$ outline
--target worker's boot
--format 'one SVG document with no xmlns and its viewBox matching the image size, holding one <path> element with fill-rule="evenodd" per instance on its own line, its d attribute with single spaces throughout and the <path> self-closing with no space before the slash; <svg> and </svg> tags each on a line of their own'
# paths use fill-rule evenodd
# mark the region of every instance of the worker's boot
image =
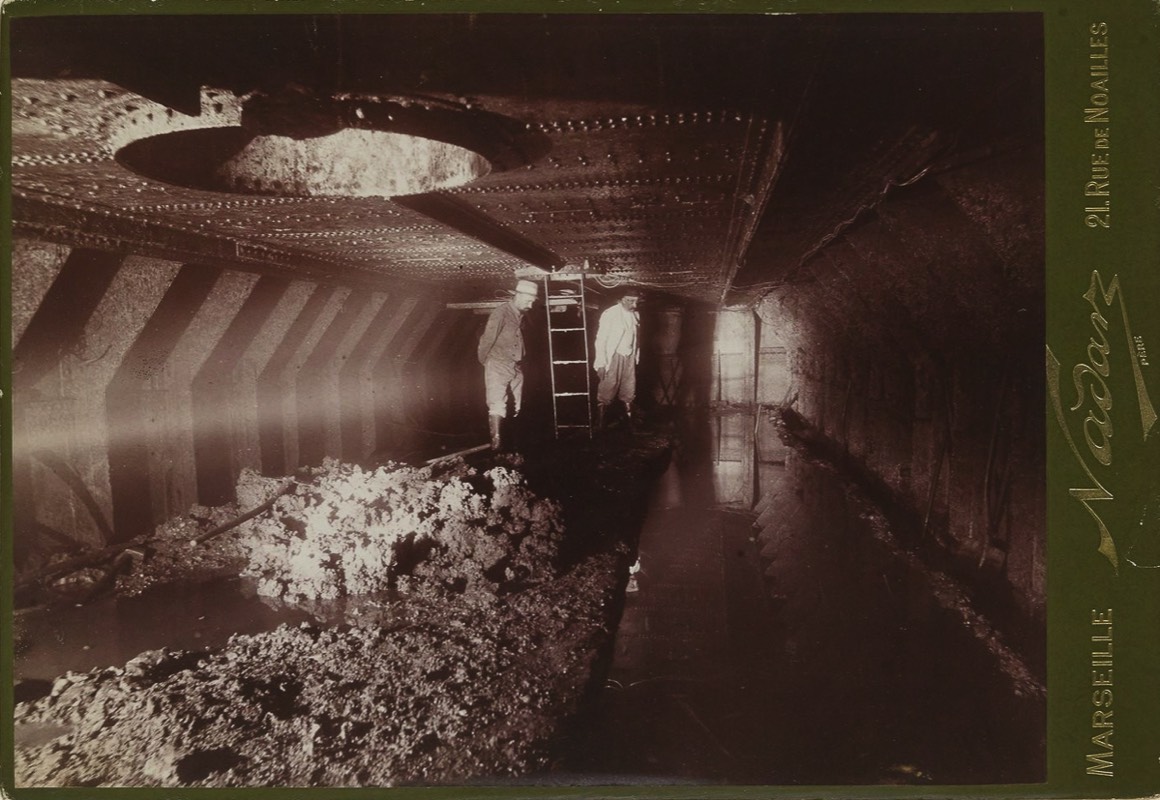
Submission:
<svg viewBox="0 0 1160 800">
<path fill-rule="evenodd" d="M 604 404 L 598 404 L 597 408 L 596 425 L 597 432 L 605 430 L 606 418 L 606 410 L 607 406 Z"/>
<path fill-rule="evenodd" d="M 499 451 L 501 448 L 501 424 L 502 418 L 499 416 L 491 415 L 489 419 L 490 441 L 492 450 Z"/>
</svg>

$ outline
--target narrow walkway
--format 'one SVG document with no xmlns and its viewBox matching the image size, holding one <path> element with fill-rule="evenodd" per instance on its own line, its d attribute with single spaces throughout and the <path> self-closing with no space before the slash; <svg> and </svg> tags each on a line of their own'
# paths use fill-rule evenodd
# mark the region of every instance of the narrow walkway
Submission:
<svg viewBox="0 0 1160 800">
<path fill-rule="evenodd" d="M 656 489 L 640 543 L 639 591 L 628 594 L 609 679 L 589 722 L 578 734 L 564 769 L 604 783 L 687 782 L 746 784 L 1005 783 L 1043 779 L 1043 698 L 1018 698 L 1009 678 L 955 617 L 932 600 L 915 568 L 874 538 L 864 516 L 832 472 L 798 457 L 751 415 L 716 415 L 692 431 Z M 760 495 L 777 495 L 779 511 L 793 521 L 763 547 L 754 535 L 752 507 Z"/>
</svg>

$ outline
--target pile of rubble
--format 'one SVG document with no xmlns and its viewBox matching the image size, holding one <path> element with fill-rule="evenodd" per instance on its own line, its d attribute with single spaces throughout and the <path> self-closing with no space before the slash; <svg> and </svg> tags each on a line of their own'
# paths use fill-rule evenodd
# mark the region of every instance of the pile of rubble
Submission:
<svg viewBox="0 0 1160 800">
<path fill-rule="evenodd" d="M 388 465 L 371 471 L 330 460 L 276 500 L 271 512 L 260 516 L 243 527 L 240 542 L 249 562 L 244 573 L 256 579 L 258 593 L 292 602 L 311 602 L 352 596 L 437 591 L 498 594 L 554 577 L 563 527 L 558 503 L 534 495 L 518 472 L 501 465 L 480 473 L 459 461 L 436 475 L 431 468 Z M 242 507 L 256 506 L 283 491 L 284 482 L 247 473 L 239 481 L 239 499 Z"/>
<path fill-rule="evenodd" d="M 382 596 L 389 592 L 506 593 L 556 576 L 563 529 L 559 504 L 532 493 L 521 473 L 502 463 L 481 473 L 460 461 L 422 469 L 393 463 L 370 471 L 332 459 L 291 479 L 268 478 L 244 469 L 237 484 L 238 502 L 215 508 L 198 507 L 157 527 L 150 535 L 73 560 L 74 568 L 51 573 L 59 565 L 50 563 L 42 587 L 61 598 L 85 600 L 104 588 L 122 596 L 177 582 L 196 582 L 241 574 L 256 580 L 258 594 L 305 606 L 345 597 Z M 263 511 L 255 517 L 240 522 L 239 509 Z"/>
<path fill-rule="evenodd" d="M 206 531 L 238 517 L 237 506 L 231 503 L 216 507 L 194 506 L 185 514 L 170 519 L 145 535 L 96 550 L 84 550 L 74 553 L 59 553 L 42 563 L 27 566 L 15 576 L 17 606 L 48 605 L 77 602 L 84 603 L 111 592 L 119 596 L 139 595 L 151 587 L 180 582 L 203 582 L 217 577 L 236 576 L 245 565 L 246 557 L 234 536 L 220 536 L 199 544 L 194 540 Z"/>
<path fill-rule="evenodd" d="M 200 544 L 192 544 L 205 527 L 224 523 L 236 514 L 236 506 L 230 505 L 213 508 L 195 506 L 188 514 L 171 519 L 156 528 L 152 536 L 129 548 L 127 552 L 143 554 L 117 576 L 115 590 L 118 595 L 138 595 L 151 587 L 181 581 L 205 581 L 216 577 L 236 576 L 245 564 L 245 553 L 234 536 L 221 536 Z"/>
<path fill-rule="evenodd" d="M 420 598 L 392 605 L 354 625 L 281 627 L 267 633 L 232 637 L 225 647 L 208 651 L 150 651 L 120 666 L 58 677 L 48 696 L 16 706 L 16 782 L 22 786 L 388 786 L 413 783 L 452 783 L 486 776 L 503 777 L 546 768 L 561 722 L 577 710 L 607 636 L 614 605 L 613 554 L 589 560 L 559 579 L 502 599 L 481 594 Z"/>
<path fill-rule="evenodd" d="M 319 598 L 371 598 L 349 606 L 342 624 L 315 623 L 231 638 L 225 646 L 202 651 L 148 651 L 121 665 L 58 677 L 44 696 L 16 704 L 16 783 L 23 786 L 384 786 L 475 781 L 547 770 L 563 724 L 579 707 L 609 645 L 630 553 L 631 509 L 644 498 L 648 470 L 668 449 L 659 439 L 612 458 L 600 450 L 541 465 L 537 483 L 567 490 L 570 547 L 566 548 L 562 506 L 535 493 L 508 460 L 479 472 L 460 461 L 424 468 L 390 465 L 372 471 L 332 461 L 290 480 L 243 474 L 237 501 L 211 531 L 184 520 L 163 527 L 148 544 L 151 551 L 117 589 L 197 577 L 179 574 L 182 554 L 203 554 L 196 568 L 242 570 L 256 581 L 261 594 L 310 609 Z M 237 508 L 264 512 L 240 523 Z"/>
</svg>

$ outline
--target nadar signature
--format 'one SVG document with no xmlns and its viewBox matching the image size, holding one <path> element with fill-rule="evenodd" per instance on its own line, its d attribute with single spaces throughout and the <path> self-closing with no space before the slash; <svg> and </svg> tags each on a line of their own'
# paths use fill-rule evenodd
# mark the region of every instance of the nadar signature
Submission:
<svg viewBox="0 0 1160 800">
<path fill-rule="evenodd" d="M 1070 372 L 1077 399 L 1067 410 L 1083 414 L 1082 430 L 1087 456 L 1077 445 L 1065 412 L 1061 392 L 1061 364 L 1048 345 L 1046 352 L 1047 388 L 1054 414 L 1069 447 L 1088 479 L 1090 485 L 1070 489 L 1069 494 L 1083 505 L 1096 523 L 1100 537 L 1098 550 L 1118 571 L 1120 560 L 1115 539 L 1093 504 L 1097 502 L 1114 500 L 1114 495 L 1095 473 L 1113 465 L 1113 396 L 1108 384 L 1113 360 L 1108 336 L 1109 322 L 1104 312 L 1112 309 L 1114 303 L 1119 306 L 1138 404 L 1142 440 L 1147 441 L 1158 419 L 1145 383 L 1134 338 L 1131 333 L 1129 317 L 1118 275 L 1114 275 L 1106 287 L 1099 270 L 1093 270 L 1089 287 L 1083 296 L 1091 308 L 1090 316 L 1092 332 L 1086 351 L 1086 360 L 1077 362 Z"/>
</svg>

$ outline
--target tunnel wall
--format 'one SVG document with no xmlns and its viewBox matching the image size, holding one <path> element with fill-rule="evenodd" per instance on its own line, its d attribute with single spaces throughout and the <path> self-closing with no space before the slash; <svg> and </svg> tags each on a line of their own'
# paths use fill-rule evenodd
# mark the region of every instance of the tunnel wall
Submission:
<svg viewBox="0 0 1160 800">
<path fill-rule="evenodd" d="M 330 457 L 362 463 L 449 449 L 431 439 L 436 430 L 454 441 L 482 425 L 466 395 L 482 393 L 482 377 L 466 369 L 466 345 L 479 325 L 468 312 L 448 311 L 436 293 L 386 292 L 338 287 L 199 264 L 187 264 L 20 239 L 14 243 L 12 284 L 15 541 L 17 563 L 40 552 L 129 539 L 197 504 L 220 505 L 233 499 L 237 476 L 244 467 L 279 476 Z"/>
<path fill-rule="evenodd" d="M 1024 612 L 1041 619 L 1045 600 L 1045 555 L 1042 195 L 1032 190 L 1040 163 L 1024 155 L 972 164 L 899 191 L 838 236 L 807 265 L 810 278 L 769 293 L 756 309 L 763 329 L 772 332 L 769 348 L 784 348 L 785 368 L 763 358 L 758 380 L 760 402 L 786 402 L 852 466 L 882 486 L 909 514 L 920 546 L 936 542 L 958 571 L 973 582 L 1003 586 Z"/>
</svg>

